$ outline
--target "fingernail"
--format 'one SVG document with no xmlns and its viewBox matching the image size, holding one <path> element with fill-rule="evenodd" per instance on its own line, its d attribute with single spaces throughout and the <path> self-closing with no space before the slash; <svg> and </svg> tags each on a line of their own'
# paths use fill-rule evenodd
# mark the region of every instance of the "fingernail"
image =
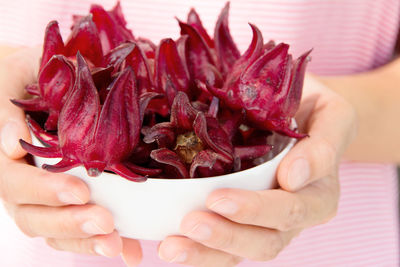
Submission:
<svg viewBox="0 0 400 267">
<path fill-rule="evenodd" d="M 107 257 L 111 257 L 109 256 L 105 253 L 103 248 L 99 244 L 95 244 L 94 246 L 94 250 L 96 254 Z"/>
<path fill-rule="evenodd" d="M 107 234 L 107 232 L 106 232 L 101 228 L 93 221 L 88 221 L 84 223 L 83 223 L 81 227 L 82 231 L 83 231 L 88 234 L 93 235 L 103 234 Z"/>
<path fill-rule="evenodd" d="M 309 179 L 310 175 L 310 166 L 308 161 L 304 158 L 299 158 L 293 162 L 289 170 L 288 175 L 288 183 L 291 189 L 293 190 L 297 190 L 301 188 L 306 182 Z"/>
<path fill-rule="evenodd" d="M 187 236 L 193 239 L 201 241 L 205 240 L 210 239 L 212 233 L 211 229 L 208 225 L 202 223 L 198 224 L 190 231 L 184 234 Z"/>
<path fill-rule="evenodd" d="M 235 214 L 238 210 L 238 205 L 234 202 L 228 199 L 224 198 L 215 202 L 209 206 L 209 209 L 221 214 L 231 215 Z"/>
<path fill-rule="evenodd" d="M 19 128 L 17 123 L 13 121 L 9 121 L 2 127 L 0 135 L 1 143 L 0 141 L 2 151 L 8 156 L 11 156 L 16 150 L 19 144 L 18 142 L 19 134 Z"/>
<path fill-rule="evenodd" d="M 79 205 L 81 205 L 85 203 L 85 202 L 82 201 L 78 196 L 71 192 L 61 192 L 57 194 L 60 201 L 66 204 Z"/>
<path fill-rule="evenodd" d="M 187 254 L 185 251 L 177 252 L 175 248 L 172 246 L 165 245 L 161 245 L 159 251 L 159 258 L 167 262 L 174 263 L 181 263 L 187 260 Z"/>
</svg>

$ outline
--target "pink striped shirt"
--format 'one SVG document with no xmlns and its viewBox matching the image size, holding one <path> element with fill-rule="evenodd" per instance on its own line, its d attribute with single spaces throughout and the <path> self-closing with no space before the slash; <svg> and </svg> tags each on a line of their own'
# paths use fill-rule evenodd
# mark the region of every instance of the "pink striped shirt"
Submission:
<svg viewBox="0 0 400 267">
<path fill-rule="evenodd" d="M 262 30 L 265 39 L 273 39 L 291 44 L 291 51 L 295 56 L 313 47 L 312 61 L 308 69 L 318 74 L 335 75 L 361 72 L 385 64 L 392 56 L 398 30 L 400 7 L 400 1 L 392 0 L 254 0 L 231 0 L 230 26 L 232 34 L 241 51 L 245 50 L 251 39 L 251 31 L 247 23 L 252 22 Z M 343 162 L 340 168 L 341 196 L 337 216 L 327 224 L 307 229 L 286 248 L 275 260 L 267 263 L 260 263 L 245 261 L 240 266 L 246 267 L 269 266 L 399 266 L 399 229 L 397 198 L 398 194 L 396 169 L 393 165 L 349 162 Z M 31 45 L 42 43 L 44 29 L 49 20 L 55 19 L 59 21 L 64 39 L 68 35 L 73 13 L 86 14 L 92 0 L 68 1 L 34 0 L 36 1 L 14 0 L 0 3 L 0 43 Z M 173 17 L 185 18 L 190 7 L 194 6 L 200 15 L 206 28 L 212 33 L 215 21 L 225 1 L 182 1 L 145 0 L 141 1 L 122 1 L 123 10 L 129 25 L 133 30 L 135 35 L 147 37 L 156 42 L 165 37 L 177 37 L 179 33 L 177 23 Z M 0 209 L 0 252 L 0 266 L 82 267 L 93 266 L 99 267 L 124 266 L 121 259 L 108 259 L 55 251 L 45 245 L 43 240 L 26 238 L 6 215 L 4 211 Z M 142 242 L 144 254 L 143 266 L 176 266 L 160 261 L 157 256 L 157 242 Z M 96 0 L 109 9 L 115 4 L 115 0 Z"/>
</svg>

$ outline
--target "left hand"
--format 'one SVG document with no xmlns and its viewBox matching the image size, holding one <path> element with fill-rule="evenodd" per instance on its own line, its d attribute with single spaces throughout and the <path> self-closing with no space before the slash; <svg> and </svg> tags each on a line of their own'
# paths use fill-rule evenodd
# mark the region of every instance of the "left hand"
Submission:
<svg viewBox="0 0 400 267">
<path fill-rule="evenodd" d="M 25 115 L 23 111 L 11 103 L 8 99 L 25 97 L 25 85 L 35 82 L 38 71 L 38 66 L 41 50 L 37 47 L 19 49 L 7 48 L 0 46 L 0 54 L 16 50 L 16 52 L 5 57 L 0 60 L 0 204 L 2 202 L 16 224 L 22 232 L 30 237 L 41 237 L 45 239 L 48 245 L 58 250 L 113 257 L 121 254 L 128 266 L 137 266 L 141 260 L 142 252 L 138 241 L 121 237 L 114 229 L 114 223 L 111 213 L 104 208 L 97 205 L 89 204 L 90 194 L 86 184 L 76 177 L 59 173 L 51 173 L 30 165 L 24 158 L 26 152 L 19 144 L 18 139 L 30 140 L 30 134 L 25 122 Z"/>
<path fill-rule="evenodd" d="M 305 138 L 298 142 L 282 161 L 277 172 L 277 178 L 280 185 L 279 189 L 256 191 L 252 191 L 236 189 L 219 189 L 210 194 L 205 204 L 210 211 L 197 211 L 189 213 L 182 221 L 180 229 L 183 236 L 171 236 L 162 241 L 159 247 L 159 257 L 166 261 L 195 266 L 216 267 L 237 265 L 244 258 L 259 261 L 267 261 L 275 258 L 284 247 L 305 228 L 324 223 L 334 217 L 337 209 L 339 196 L 338 165 L 341 156 L 355 134 L 356 117 L 354 109 L 346 101 L 307 74 L 305 82 L 302 101 L 296 118 L 300 131 L 308 133 L 311 137 Z"/>
</svg>

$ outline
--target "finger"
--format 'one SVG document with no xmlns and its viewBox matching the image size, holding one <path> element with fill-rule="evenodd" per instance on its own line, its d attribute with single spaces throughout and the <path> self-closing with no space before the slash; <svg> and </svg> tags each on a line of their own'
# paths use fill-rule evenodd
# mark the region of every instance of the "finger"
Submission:
<svg viewBox="0 0 400 267">
<path fill-rule="evenodd" d="M 72 204 L 83 204 L 88 202 L 90 198 L 90 192 L 86 184 L 80 179 L 70 175 L 59 173 L 51 173 L 39 168 L 27 164 L 5 159 L 5 155 L 0 155 L 0 197 L 6 201 L 18 204 L 37 204 L 51 206 L 58 206 Z"/>
<path fill-rule="evenodd" d="M 18 108 L 10 102 L 10 99 L 23 97 L 25 93 L 24 88 L 27 84 L 32 83 L 35 79 L 38 67 L 40 52 L 40 48 L 33 48 L 29 49 L 24 49 L 7 57 L 0 61 L 0 77 L 1 91 L 0 104 L 1 108 L 0 117 L 0 147 L 3 153 L 10 158 L 14 159 L 23 157 L 26 153 L 20 145 L 18 140 L 22 138 L 30 143 L 31 140 L 29 132 L 25 122 L 25 115 L 22 109 Z"/>
<path fill-rule="evenodd" d="M 336 213 L 339 194 L 339 184 L 336 178 L 327 177 L 319 180 L 318 183 L 312 184 L 294 193 L 279 189 L 274 190 L 254 191 L 235 189 L 219 189 L 211 193 L 206 202 L 207 207 L 211 210 L 237 223 L 253 225 L 286 231 L 302 227 L 308 227 L 325 222 L 328 218 L 332 218 Z"/>
<path fill-rule="evenodd" d="M 161 242 L 158 252 L 161 259 L 167 262 L 174 263 L 179 263 L 181 264 L 199 267 L 227 267 L 236 266 L 242 259 L 242 258 L 225 252 L 207 247 L 186 237 L 180 236 L 170 236 Z"/>
<path fill-rule="evenodd" d="M 125 263 L 128 267 L 134 267 L 139 265 L 141 261 L 142 257 L 142 250 L 139 242 L 136 240 L 126 238 L 122 238 L 123 244 L 122 257 Z"/>
<path fill-rule="evenodd" d="M 89 205 L 76 206 L 54 207 L 50 207 L 34 205 L 17 205 L 10 208 L 10 204 L 7 210 L 11 210 L 11 215 L 22 232 L 31 237 L 37 237 L 37 236 L 53 238 L 65 238 L 69 239 L 74 238 L 85 238 L 96 235 L 110 234 L 114 229 L 114 224 L 112 215 L 104 208 L 96 205 L 88 204 Z"/>
<path fill-rule="evenodd" d="M 228 220 L 214 213 L 197 211 L 191 213 L 184 217 L 181 224 L 180 230 L 182 234 L 208 247 L 223 251 L 235 255 L 257 261 L 266 261 L 275 258 L 278 254 L 290 241 L 295 234 L 294 231 L 286 232 L 282 232 L 261 227 L 239 224 Z"/>
<path fill-rule="evenodd" d="M 111 234 L 105 235 L 99 235 L 88 238 L 82 239 L 65 239 L 47 238 L 46 241 L 49 246 L 57 250 L 66 251 L 83 254 L 87 254 L 98 255 L 108 257 L 116 257 L 121 253 L 122 249 L 122 242 L 121 238 L 117 232 L 113 231 Z"/>
<path fill-rule="evenodd" d="M 303 130 L 308 133 L 310 137 L 300 140 L 289 152 L 281 162 L 277 172 L 277 178 L 281 187 L 287 190 L 295 191 L 320 178 L 333 174 L 340 158 L 349 143 L 355 135 L 355 127 L 356 115 L 353 107 L 339 96 L 312 80 L 307 80 L 305 87 L 314 89 L 305 90 L 305 94 L 297 117 L 300 122 L 299 124 L 305 126 Z M 306 101 L 314 102 L 312 104 Z"/>
</svg>

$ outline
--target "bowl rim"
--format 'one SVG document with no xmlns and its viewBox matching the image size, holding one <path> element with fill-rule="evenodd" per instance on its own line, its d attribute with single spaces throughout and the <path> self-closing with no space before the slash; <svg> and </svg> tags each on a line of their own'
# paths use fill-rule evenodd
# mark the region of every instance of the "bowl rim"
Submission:
<svg viewBox="0 0 400 267">
<path fill-rule="evenodd" d="M 208 177 L 192 178 L 159 178 L 147 177 L 147 180 L 160 182 L 163 181 L 178 181 L 182 182 L 191 181 L 191 182 L 196 181 L 205 181 L 217 179 L 225 179 L 229 178 L 234 174 L 241 174 L 245 172 L 250 170 L 254 170 L 258 168 L 262 168 L 266 164 L 271 164 L 273 160 L 287 153 L 294 146 L 297 141 L 295 138 L 287 137 L 289 140 L 285 147 L 277 154 L 272 158 L 262 163 L 247 169 L 234 172 L 221 175 Z M 42 142 L 35 136 L 31 130 L 29 130 L 32 139 L 32 143 L 40 144 L 40 146 L 44 146 Z M 120 175 L 113 173 L 103 172 L 102 174 L 117 176 L 123 179 Z M 85 170 L 83 166 L 78 166 L 71 169 L 80 169 Z M 296 121 L 293 118 L 292 123 L 292 127 L 297 125 Z M 40 158 L 45 159 L 44 157 L 40 157 L 33 155 L 31 155 L 35 158 Z M 54 159 L 62 159 L 60 158 L 51 158 Z M 42 166 L 36 166 L 40 168 Z M 277 132 L 273 134 L 278 134 Z"/>
</svg>

